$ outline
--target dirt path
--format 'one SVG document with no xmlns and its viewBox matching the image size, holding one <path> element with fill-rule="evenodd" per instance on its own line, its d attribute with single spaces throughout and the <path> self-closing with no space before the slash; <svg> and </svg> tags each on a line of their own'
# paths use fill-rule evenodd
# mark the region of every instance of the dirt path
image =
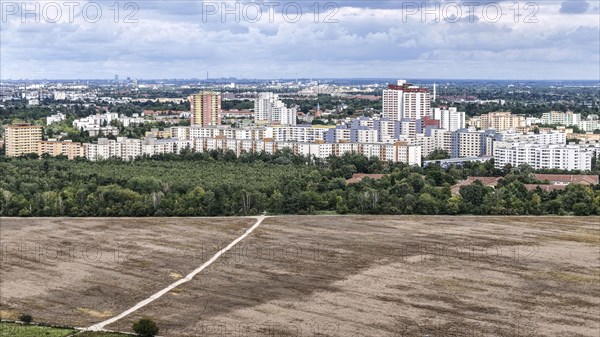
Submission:
<svg viewBox="0 0 600 337">
<path fill-rule="evenodd" d="M 215 254 L 207 261 L 198 268 L 194 270 L 183 278 L 173 283 L 144 300 L 138 303 L 134 306 L 118 315 L 84 329 L 82 330 L 91 331 L 103 331 L 105 326 L 113 323 L 135 312 L 156 300 L 180 285 L 190 281 L 199 273 L 216 261 L 221 255 L 229 250 L 253 232 L 262 222 L 266 218 L 265 214 L 261 216 L 255 217 L 257 219 L 256 223 L 243 234 Z"/>
</svg>

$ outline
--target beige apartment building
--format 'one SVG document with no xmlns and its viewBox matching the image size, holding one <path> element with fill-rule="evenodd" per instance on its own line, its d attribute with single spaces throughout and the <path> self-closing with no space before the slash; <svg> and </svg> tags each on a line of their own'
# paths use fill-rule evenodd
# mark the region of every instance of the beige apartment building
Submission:
<svg viewBox="0 0 600 337">
<path fill-rule="evenodd" d="M 491 113 L 480 115 L 480 128 L 484 130 L 487 129 L 494 129 L 497 131 L 503 131 L 512 129 L 525 128 L 526 126 L 526 120 L 524 116 L 516 115 L 512 115 L 511 112 L 491 112 Z"/>
<path fill-rule="evenodd" d="M 20 156 L 26 154 L 38 152 L 38 144 L 42 139 L 42 126 L 27 124 L 29 123 L 19 123 L 5 126 L 5 139 L 6 155 L 13 157 Z"/>
<path fill-rule="evenodd" d="M 37 143 L 37 151 L 38 155 L 48 154 L 54 156 L 63 155 L 67 157 L 71 160 L 77 157 L 85 157 L 84 148 L 81 143 L 75 143 L 71 141 L 60 141 L 50 140 L 48 141 L 41 141 Z"/>
</svg>

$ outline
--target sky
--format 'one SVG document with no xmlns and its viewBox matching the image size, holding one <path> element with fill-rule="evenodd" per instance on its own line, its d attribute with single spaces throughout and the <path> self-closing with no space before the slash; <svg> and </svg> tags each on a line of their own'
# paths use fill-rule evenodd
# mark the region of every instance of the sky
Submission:
<svg viewBox="0 0 600 337">
<path fill-rule="evenodd" d="M 504 79 L 548 80 L 577 79 L 600 80 L 600 0 L 549 0 L 525 1 L 512 0 L 326 1 L 305 0 L 183 1 L 57 1 L 49 0 L 30 2 L 0 0 L 0 79 L 109 79 L 115 76 L 144 79 L 207 78 L 231 77 L 242 78 L 391 78 Z"/>
</svg>

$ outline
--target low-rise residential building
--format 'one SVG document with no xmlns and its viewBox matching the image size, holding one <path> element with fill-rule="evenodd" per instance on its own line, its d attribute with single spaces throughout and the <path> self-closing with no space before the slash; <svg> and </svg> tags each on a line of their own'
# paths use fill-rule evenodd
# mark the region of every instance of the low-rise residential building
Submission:
<svg viewBox="0 0 600 337">
<path fill-rule="evenodd" d="M 91 115 L 87 117 L 74 120 L 73 122 L 73 126 L 78 129 L 84 131 L 88 131 L 91 129 L 96 129 L 103 126 L 107 126 L 113 121 L 115 121 L 119 119 L 118 113 L 105 113 L 103 114 Z"/>
<path fill-rule="evenodd" d="M 582 131 L 589 132 L 593 132 L 600 129 L 600 120 L 596 119 L 587 119 L 579 122 L 577 125 Z"/>
<path fill-rule="evenodd" d="M 66 119 L 66 115 L 62 113 L 59 113 L 48 116 L 46 119 L 46 125 L 50 125 L 54 123 L 59 123 L 64 120 Z"/>
<path fill-rule="evenodd" d="M 577 114 L 570 111 L 565 112 L 552 111 L 543 113 L 541 119 L 541 123 L 547 125 L 563 125 L 567 126 L 576 125 L 581 121 L 581 114 Z"/>
<path fill-rule="evenodd" d="M 103 160 L 111 158 L 119 158 L 125 160 L 131 160 L 144 155 L 152 156 L 153 155 L 171 153 L 180 153 L 185 148 L 192 148 L 193 144 L 192 140 L 182 140 L 175 138 L 164 139 L 148 138 L 142 140 L 122 137 L 117 137 L 116 140 L 104 138 L 99 138 L 97 142 L 93 143 L 87 143 L 83 144 L 86 158 L 90 160 Z"/>
<path fill-rule="evenodd" d="M 298 125 L 294 126 L 270 126 L 265 128 L 264 138 L 276 141 L 306 142 L 312 143 L 313 142 L 325 142 L 325 135 L 329 129 L 335 128 L 335 126 L 331 126 L 317 125 L 313 126 L 309 125 Z"/>
<path fill-rule="evenodd" d="M 293 154 L 321 158 L 326 158 L 333 155 L 339 156 L 345 153 L 356 153 L 364 155 L 368 157 L 375 157 L 385 161 L 402 162 L 412 165 L 421 165 L 421 155 L 420 146 L 410 145 L 404 142 L 397 142 L 393 144 L 371 143 L 336 143 L 292 142 L 265 140 L 247 140 L 204 138 L 194 139 L 193 150 L 199 152 L 203 152 L 215 150 L 221 150 L 225 151 L 232 150 L 238 155 L 244 152 L 259 152 L 274 153 L 285 148 L 291 149 Z"/>
<path fill-rule="evenodd" d="M 57 156 L 61 155 L 65 156 L 69 159 L 74 159 L 78 157 L 85 157 L 85 150 L 81 143 L 72 142 L 71 140 L 58 141 L 54 139 L 50 139 L 50 140 L 38 142 L 37 154 L 41 156 L 45 154 L 52 156 Z"/>
<path fill-rule="evenodd" d="M 496 168 L 501 168 L 509 164 L 515 167 L 525 163 L 535 169 L 548 169 L 577 170 L 586 171 L 591 169 L 592 157 L 594 156 L 594 152 L 582 146 L 577 145 L 551 144 L 515 143 L 508 142 L 498 141 L 494 143 L 493 154 Z"/>
<path fill-rule="evenodd" d="M 533 174 L 533 178 L 539 181 L 541 183 L 531 184 L 524 184 L 525 188 L 530 191 L 534 191 L 540 189 L 543 191 L 548 192 L 565 189 L 569 184 L 595 185 L 599 183 L 599 179 L 598 175 L 575 175 L 553 174 Z M 480 182 L 485 186 L 495 188 L 503 177 L 471 176 L 466 179 L 459 182 L 451 188 L 452 194 L 460 194 L 460 187 L 472 185 L 476 180 Z"/>
<path fill-rule="evenodd" d="M 157 129 L 159 128 L 154 128 L 145 133 L 145 138 L 151 137 L 158 138 L 171 138 L 172 136 L 172 134 L 171 129 L 161 130 Z"/>
<path fill-rule="evenodd" d="M 537 144 L 566 144 L 567 134 L 564 132 L 553 130 L 552 131 L 535 133 L 533 132 L 524 133 L 512 131 L 507 131 L 501 132 L 496 134 L 495 139 L 499 141 L 514 142 L 523 142 Z"/>
<path fill-rule="evenodd" d="M 570 140 L 577 140 L 581 142 L 596 142 L 600 141 L 600 134 L 596 134 L 589 132 L 585 133 L 568 133 L 567 135 L 567 139 Z"/>
<path fill-rule="evenodd" d="M 119 116 L 119 113 L 108 113 L 93 115 L 84 118 L 73 120 L 73 126 L 81 131 L 96 132 L 96 133 L 102 130 L 105 135 L 112 134 L 111 128 L 115 128 L 110 125 L 113 121 L 117 121 L 126 127 L 137 124 L 143 124 L 145 119 L 137 114 L 133 114 L 130 118 L 124 115 Z"/>
</svg>

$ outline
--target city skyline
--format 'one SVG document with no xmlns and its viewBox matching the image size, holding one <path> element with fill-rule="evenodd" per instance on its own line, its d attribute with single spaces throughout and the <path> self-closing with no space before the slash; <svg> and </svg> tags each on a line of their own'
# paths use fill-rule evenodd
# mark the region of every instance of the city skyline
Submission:
<svg viewBox="0 0 600 337">
<path fill-rule="evenodd" d="M 26 14 L 20 3 L 2 2 L 2 44 L 0 68 L 0 79 L 66 79 L 87 78 L 110 79 L 117 73 L 136 78 L 205 78 L 207 69 L 211 78 L 351 78 L 386 78 L 391 76 L 406 78 L 527 80 L 597 80 L 600 76 L 600 26 L 598 1 L 531 1 L 536 7 L 525 8 L 526 2 L 518 2 L 519 12 L 507 2 L 498 2 L 497 7 L 483 4 L 457 11 L 458 2 L 425 2 L 433 7 L 419 7 L 421 2 L 395 1 L 367 2 L 361 1 L 329 2 L 335 6 L 325 10 L 326 2 L 319 2 L 319 14 L 307 4 L 297 8 L 292 1 L 280 2 L 281 8 L 265 11 L 260 19 L 255 20 L 258 7 L 248 7 L 255 2 L 242 2 L 237 14 L 222 14 L 231 8 L 219 8 L 222 2 L 198 2 L 181 1 L 167 4 L 155 2 L 140 2 L 129 8 L 118 2 L 119 12 L 108 2 L 80 2 L 71 19 L 64 7 L 59 18 L 57 9 L 40 6 L 38 14 Z M 300 8 L 303 12 L 296 23 L 292 13 Z M 96 6 L 103 14 L 97 18 L 93 16 Z M 290 5 L 287 16 L 282 14 L 285 5 Z M 89 4 L 87 14 L 77 12 Z M 499 8 L 503 11 L 500 17 L 492 15 Z M 36 10 L 31 4 L 25 10 Z"/>
</svg>

